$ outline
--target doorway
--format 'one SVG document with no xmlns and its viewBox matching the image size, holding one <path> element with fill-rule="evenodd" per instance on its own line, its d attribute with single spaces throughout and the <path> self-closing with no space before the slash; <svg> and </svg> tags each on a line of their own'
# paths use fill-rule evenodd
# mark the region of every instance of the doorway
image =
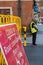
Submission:
<svg viewBox="0 0 43 65">
<path fill-rule="evenodd" d="M 37 19 L 39 19 L 37 23 L 38 27 L 38 30 L 40 31 L 38 31 L 36 43 L 39 44 L 43 44 L 43 7 L 40 7 L 40 17 Z"/>
</svg>

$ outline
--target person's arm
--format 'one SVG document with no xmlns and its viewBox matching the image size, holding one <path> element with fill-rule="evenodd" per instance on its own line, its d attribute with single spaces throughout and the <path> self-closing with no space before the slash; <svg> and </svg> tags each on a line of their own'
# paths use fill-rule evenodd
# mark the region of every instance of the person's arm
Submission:
<svg viewBox="0 0 43 65">
<path fill-rule="evenodd" d="M 38 28 L 34 25 L 33 26 L 38 32 Z"/>
</svg>

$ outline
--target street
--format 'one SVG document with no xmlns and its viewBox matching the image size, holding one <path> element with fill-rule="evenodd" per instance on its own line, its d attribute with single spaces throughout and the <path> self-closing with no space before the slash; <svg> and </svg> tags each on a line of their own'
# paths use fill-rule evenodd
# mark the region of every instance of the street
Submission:
<svg viewBox="0 0 43 65">
<path fill-rule="evenodd" d="M 28 46 L 24 47 L 28 60 L 30 64 L 31 65 L 43 65 L 43 46 L 38 46 L 40 45 L 35 46 L 31 45 L 26 45 Z"/>
</svg>

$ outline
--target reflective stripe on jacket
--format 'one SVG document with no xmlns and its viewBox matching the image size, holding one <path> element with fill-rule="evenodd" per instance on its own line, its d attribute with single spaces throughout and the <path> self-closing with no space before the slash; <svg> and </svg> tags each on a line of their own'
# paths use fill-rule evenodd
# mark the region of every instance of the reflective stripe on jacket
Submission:
<svg viewBox="0 0 43 65">
<path fill-rule="evenodd" d="M 34 22 L 30 22 L 32 23 L 30 25 L 31 33 L 34 33 L 38 31 L 33 27 L 32 28 L 32 24 L 34 23 L 34 26 L 37 28 L 36 24 Z"/>
</svg>

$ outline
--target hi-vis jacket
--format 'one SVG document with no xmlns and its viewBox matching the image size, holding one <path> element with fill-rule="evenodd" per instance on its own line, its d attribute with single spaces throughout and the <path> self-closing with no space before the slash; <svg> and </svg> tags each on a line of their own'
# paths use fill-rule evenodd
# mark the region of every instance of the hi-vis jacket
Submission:
<svg viewBox="0 0 43 65">
<path fill-rule="evenodd" d="M 30 25 L 31 34 L 32 33 L 34 33 L 38 31 L 37 24 L 36 26 L 35 22 L 32 21 Z M 37 27 L 36 28 L 32 27 L 32 24 L 35 24 L 33 26 Z"/>
</svg>

